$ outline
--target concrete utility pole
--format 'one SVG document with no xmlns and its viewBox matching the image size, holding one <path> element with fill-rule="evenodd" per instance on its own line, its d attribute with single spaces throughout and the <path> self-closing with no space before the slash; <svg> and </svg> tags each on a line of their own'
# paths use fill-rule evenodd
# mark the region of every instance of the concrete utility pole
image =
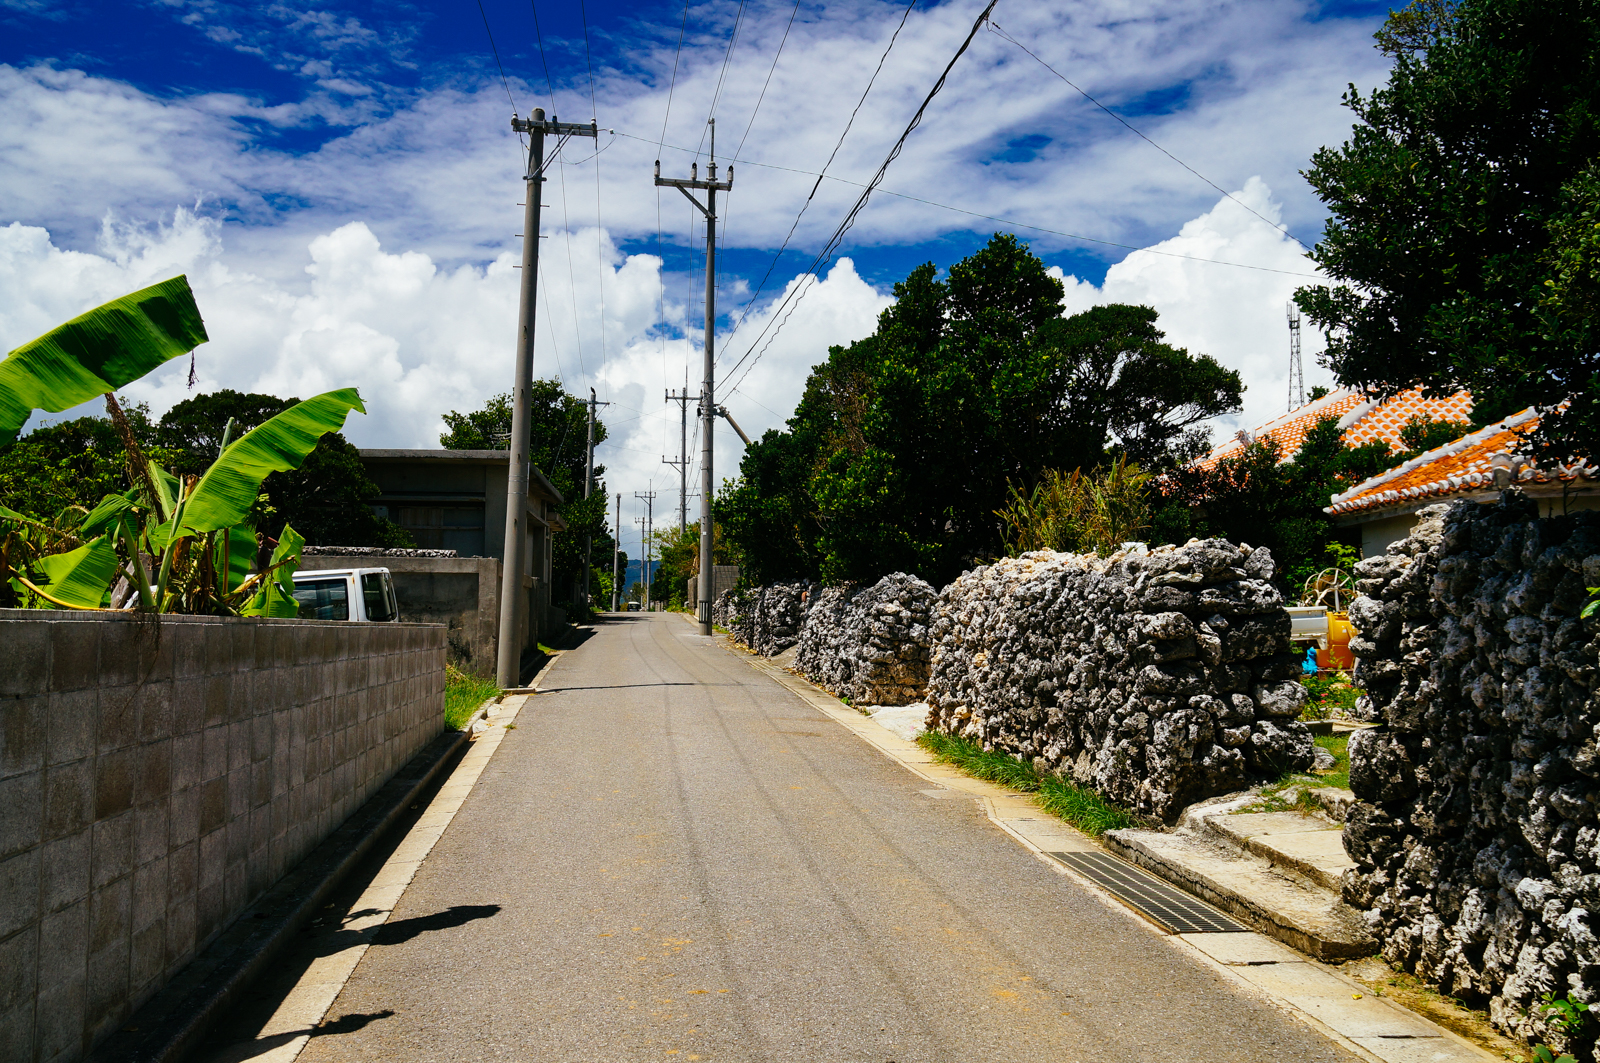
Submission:
<svg viewBox="0 0 1600 1063">
<path fill-rule="evenodd" d="M 616 516 L 614 522 L 613 581 L 612 612 L 620 611 L 620 601 L 621 589 L 619 585 L 620 576 L 618 571 L 620 556 L 620 511 L 621 495 L 619 492 L 616 496 Z"/>
<path fill-rule="evenodd" d="M 644 585 L 644 604 L 647 612 L 650 601 L 651 583 L 649 567 L 654 548 L 653 538 L 653 502 L 657 492 L 651 490 L 643 493 L 635 492 L 636 499 L 645 501 L 647 506 L 647 514 L 643 521 L 644 537 L 642 541 Z"/>
<path fill-rule="evenodd" d="M 584 498 L 590 497 L 594 482 L 593 468 L 595 411 L 597 406 L 611 405 L 611 402 L 597 402 L 594 388 L 590 388 L 591 396 L 588 405 L 586 474 Z M 592 563 L 592 534 L 586 538 L 585 562 L 582 585 L 582 600 L 586 610 L 588 606 Z"/>
<path fill-rule="evenodd" d="M 714 155 L 714 120 L 712 118 L 707 180 L 698 179 L 697 164 L 691 164 L 691 179 L 665 179 L 660 176 L 660 162 L 656 162 L 655 185 L 678 188 L 705 217 L 707 222 L 705 304 L 704 377 L 699 404 L 699 414 L 703 430 L 700 573 L 697 612 L 701 633 L 708 636 L 713 634 L 711 603 L 713 588 L 713 530 L 711 509 L 714 492 L 713 463 L 713 429 L 716 412 L 714 383 L 715 276 L 716 191 L 732 191 L 733 167 L 729 164 L 726 181 L 717 182 Z M 705 190 L 708 198 L 703 206 L 689 189 Z"/>
<path fill-rule="evenodd" d="M 686 387 L 683 391 L 675 393 L 669 390 L 666 394 L 666 402 L 679 402 L 681 409 L 681 443 L 680 458 L 676 461 L 663 457 L 663 463 L 677 467 L 680 473 L 679 527 L 681 531 L 686 528 L 687 488 L 687 470 L 689 463 L 687 456 L 687 404 L 693 397 Z"/>
<path fill-rule="evenodd" d="M 497 684 L 502 688 L 516 687 L 520 682 L 519 605 L 527 599 L 522 584 L 528 561 L 526 514 L 529 477 L 529 416 L 534 350 L 538 257 L 545 135 L 597 137 L 597 122 L 586 125 L 545 121 L 543 109 L 536 108 L 526 122 L 513 115 L 512 127 L 515 132 L 530 134 L 528 165 L 525 177 L 525 208 L 520 303 L 511 433 L 508 443 L 507 499 L 497 653 Z"/>
</svg>

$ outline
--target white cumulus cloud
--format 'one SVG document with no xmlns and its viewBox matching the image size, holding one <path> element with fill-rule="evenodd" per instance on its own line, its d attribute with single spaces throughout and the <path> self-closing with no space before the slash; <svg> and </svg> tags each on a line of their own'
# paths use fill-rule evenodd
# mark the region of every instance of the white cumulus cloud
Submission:
<svg viewBox="0 0 1600 1063">
<path fill-rule="evenodd" d="M 1263 181 L 1252 177 L 1233 198 L 1223 198 L 1209 211 L 1183 225 L 1176 236 L 1129 255 L 1109 268 L 1101 286 L 1055 270 L 1065 283 L 1064 305 L 1070 314 L 1104 303 L 1144 304 L 1158 310 L 1168 343 L 1213 356 L 1226 367 L 1239 371 L 1246 386 L 1241 414 L 1217 419 L 1213 439 L 1219 439 L 1240 426 L 1252 428 L 1287 410 L 1289 363 L 1288 302 L 1295 288 L 1323 281 L 1298 244 L 1266 221 L 1279 222 L 1281 210 Z M 1310 323 L 1302 323 L 1302 354 L 1306 386 L 1331 384 L 1329 373 L 1315 362 L 1324 342 Z M 1241 263 L 1260 268 L 1244 268 L 1217 263 Z"/>
</svg>

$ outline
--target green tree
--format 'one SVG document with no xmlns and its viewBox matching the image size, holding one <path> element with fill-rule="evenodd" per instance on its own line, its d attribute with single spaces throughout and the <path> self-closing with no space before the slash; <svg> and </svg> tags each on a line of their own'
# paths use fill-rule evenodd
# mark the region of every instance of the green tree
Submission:
<svg viewBox="0 0 1600 1063">
<path fill-rule="evenodd" d="M 67 522 L 74 525 L 106 495 L 127 491 L 131 486 L 122 442 L 109 418 L 88 416 L 58 423 L 42 425 L 9 446 L 0 448 L 0 505 L 51 523 L 69 513 L 77 515 Z M 154 430 L 146 404 L 122 404 L 132 432 L 147 454 L 161 461 L 170 456 L 154 447 Z"/>
<path fill-rule="evenodd" d="M 1295 301 L 1328 335 L 1327 361 L 1342 385 L 1375 387 L 1388 396 L 1419 384 L 1437 393 L 1472 390 L 1475 421 L 1483 425 L 1531 404 L 1548 408 L 1570 398 L 1569 409 L 1543 418 L 1536 444 L 1555 457 L 1600 454 L 1600 347 L 1596 342 L 1595 229 L 1600 190 L 1593 168 L 1600 153 L 1600 7 L 1591 0 L 1419 0 L 1390 16 L 1376 39 L 1394 64 L 1387 85 L 1365 96 L 1351 85 L 1344 100 L 1359 120 L 1346 143 L 1318 151 L 1306 176 L 1332 215 L 1311 257 L 1339 284 L 1300 288 Z"/>
<path fill-rule="evenodd" d="M 298 469 L 270 474 L 264 482 L 251 522 L 262 532 L 275 539 L 285 524 L 290 524 L 312 545 L 413 547 L 411 536 L 386 518 L 376 516 L 369 504 L 380 492 L 360 461 L 359 451 L 338 432 L 326 434 Z M 295 404 L 300 400 L 224 389 L 178 402 L 161 418 L 154 431 L 155 441 L 169 453 L 174 473 L 199 474 L 215 460 L 229 419 L 235 420 L 234 439 Z"/>
<path fill-rule="evenodd" d="M 1166 344 L 1149 307 L 1105 306 L 1064 318 L 1061 285 L 1016 237 L 997 234 L 980 251 L 951 267 L 942 281 L 931 263 L 920 267 L 894 289 L 895 297 L 871 337 L 834 349 L 813 371 L 786 432 L 769 432 L 746 452 L 739 477 L 718 499 L 718 521 L 724 524 L 753 582 L 809 577 L 830 581 L 870 581 L 897 569 L 940 583 L 1006 549 L 997 513 L 1013 484 L 1028 493 L 1046 469 L 1093 469 L 1119 456 L 1155 471 L 1175 465 L 1201 446 L 1200 421 L 1238 407 L 1240 378 L 1211 359 Z"/>
<path fill-rule="evenodd" d="M 552 575 L 555 599 L 578 601 L 587 552 L 592 567 L 608 571 L 614 541 L 607 521 L 609 495 L 603 480 L 605 466 L 597 463 L 594 468 L 595 485 L 589 498 L 584 498 L 588 410 L 586 401 L 565 391 L 559 379 L 534 380 L 530 393 L 529 452 L 532 464 L 544 474 L 565 500 L 558 512 L 567 527 L 552 538 Z M 511 433 L 512 416 L 511 395 L 505 393 L 491 397 L 481 409 L 465 413 L 450 411 L 443 416 L 448 430 L 440 436 L 440 444 L 447 449 L 476 450 L 505 450 Z M 606 426 L 597 416 L 593 435 L 597 448 L 607 437 Z M 599 604 L 598 581 L 592 574 L 589 583 L 591 600 Z"/>
<path fill-rule="evenodd" d="M 1343 443 L 1336 418 L 1327 416 L 1308 429 L 1299 452 L 1286 462 L 1276 441 L 1269 438 L 1251 442 L 1239 454 L 1222 460 L 1210 471 L 1193 464 L 1172 470 L 1159 483 L 1160 498 L 1152 522 L 1151 541 L 1181 543 L 1192 537 L 1220 537 L 1270 548 L 1277 566 L 1276 581 L 1285 589 L 1296 593 L 1304 579 L 1325 565 L 1327 546 L 1340 541 L 1341 531 L 1323 511 L 1330 497 L 1395 464 L 1388 445 L 1380 440 L 1350 448 Z"/>
</svg>

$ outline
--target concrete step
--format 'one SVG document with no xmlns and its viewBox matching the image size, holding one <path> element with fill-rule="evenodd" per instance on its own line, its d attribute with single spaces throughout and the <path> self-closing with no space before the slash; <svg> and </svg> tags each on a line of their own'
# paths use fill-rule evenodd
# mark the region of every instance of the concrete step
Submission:
<svg viewBox="0 0 1600 1063">
<path fill-rule="evenodd" d="M 1223 844 L 1266 861 L 1270 866 L 1287 871 L 1336 894 L 1340 889 L 1343 872 L 1355 866 L 1342 846 L 1342 828 L 1319 816 L 1289 813 L 1254 813 L 1210 815 L 1203 818 L 1205 833 Z"/>
<path fill-rule="evenodd" d="M 1175 832 L 1130 829 L 1108 832 L 1105 839 L 1110 850 L 1284 943 L 1319 960 L 1332 961 L 1371 955 L 1377 947 L 1359 914 L 1343 902 L 1335 890 L 1246 851 L 1184 827 Z M 1303 850 L 1307 840 L 1284 834 L 1273 844 L 1263 840 L 1260 847 L 1287 861 L 1299 846 L 1301 862 L 1315 864 Z M 1325 839 L 1310 844 L 1327 846 Z"/>
</svg>

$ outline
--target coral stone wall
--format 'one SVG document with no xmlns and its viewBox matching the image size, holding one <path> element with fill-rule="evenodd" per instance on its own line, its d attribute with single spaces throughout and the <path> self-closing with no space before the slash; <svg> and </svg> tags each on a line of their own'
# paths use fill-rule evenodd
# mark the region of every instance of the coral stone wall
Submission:
<svg viewBox="0 0 1600 1063">
<path fill-rule="evenodd" d="M 794 669 L 855 704 L 903 705 L 921 701 L 927 686 L 931 662 L 929 623 L 938 595 L 923 579 L 895 572 L 862 591 L 829 587 L 814 596 L 801 629 Z"/>
<path fill-rule="evenodd" d="M 1487 1002 L 1494 1022 L 1521 1035 L 1560 1043 L 1535 1012 L 1542 993 L 1600 1000 L 1600 851 L 1600 703 L 1596 697 L 1600 622 L 1579 619 L 1590 586 L 1600 586 L 1600 512 L 1537 520 L 1537 508 L 1518 492 L 1505 492 L 1498 503 L 1429 507 L 1410 538 L 1357 565 L 1359 599 L 1351 607 L 1358 680 L 1370 692 L 1364 706 L 1382 725 L 1351 742 L 1351 785 L 1359 800 L 1346 821 L 1345 846 L 1358 867 L 1346 877 L 1345 899 L 1368 914 L 1385 956 L 1450 994 Z M 1592 1052 L 1592 1037 L 1569 1048 Z"/>
<path fill-rule="evenodd" d="M 774 656 L 796 645 L 807 608 L 807 591 L 815 592 L 811 584 L 799 582 L 725 592 L 713 602 L 713 622 L 725 628 L 738 640 L 764 656 Z"/>
<path fill-rule="evenodd" d="M 1273 563 L 1269 552 L 1212 539 L 1132 557 L 1032 553 L 967 572 L 941 593 L 933 621 L 929 726 L 1031 761 L 1042 770 L 1058 771 L 1124 805 L 1167 819 L 1195 800 L 1240 789 L 1251 774 L 1273 775 L 1312 764 L 1313 740 L 1298 719 L 1305 695 L 1289 639 L 1290 621 L 1271 579 Z"/>
</svg>

